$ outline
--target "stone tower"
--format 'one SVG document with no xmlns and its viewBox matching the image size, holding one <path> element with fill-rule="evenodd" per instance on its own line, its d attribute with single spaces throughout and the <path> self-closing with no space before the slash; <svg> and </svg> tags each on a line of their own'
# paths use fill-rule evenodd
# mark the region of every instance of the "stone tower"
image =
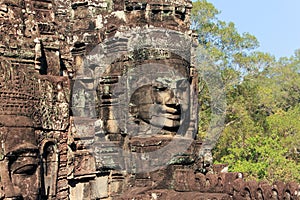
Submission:
<svg viewBox="0 0 300 200">
<path fill-rule="evenodd" d="M 263 182 L 245 182 L 238 173 L 211 173 L 209 163 L 205 163 L 199 153 L 202 143 L 197 139 L 198 107 L 198 76 L 191 58 L 191 49 L 197 44 L 190 28 L 190 14 L 193 2 L 185 0 L 134 1 L 120 0 L 64 0 L 0 0 L 0 142 L 0 199 L 69 199 L 73 200 L 90 199 L 264 199 L 298 199 L 300 193 L 298 184 L 294 183 L 285 184 L 280 182 L 270 185 Z"/>
</svg>

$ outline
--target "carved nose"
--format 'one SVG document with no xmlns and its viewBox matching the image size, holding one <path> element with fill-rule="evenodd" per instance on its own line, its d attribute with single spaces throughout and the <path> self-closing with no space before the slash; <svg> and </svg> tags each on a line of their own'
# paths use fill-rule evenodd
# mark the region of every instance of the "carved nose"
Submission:
<svg viewBox="0 0 300 200">
<path fill-rule="evenodd" d="M 174 94 L 173 91 L 170 91 L 168 97 L 167 95 L 164 99 L 164 104 L 177 104 L 178 102 L 177 103 L 177 98 Z"/>
</svg>

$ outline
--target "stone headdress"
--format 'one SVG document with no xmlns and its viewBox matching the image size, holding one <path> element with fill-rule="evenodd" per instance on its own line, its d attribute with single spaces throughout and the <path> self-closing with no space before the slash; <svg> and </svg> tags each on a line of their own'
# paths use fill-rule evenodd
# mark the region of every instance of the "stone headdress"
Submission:
<svg viewBox="0 0 300 200">
<path fill-rule="evenodd" d="M 45 76 L 39 75 L 36 71 L 13 65 L 9 60 L 5 60 L 0 63 L 0 124 L 8 126 L 23 126 L 42 127 L 43 129 L 54 130 L 64 130 L 68 125 L 69 110 L 68 105 L 69 100 L 68 79 L 64 77 Z"/>
<path fill-rule="evenodd" d="M 23 69 L 18 66 L 15 66 L 7 60 L 3 60 L 0 64 L 0 124 L 7 126 L 36 126 L 39 122 L 38 106 L 39 88 L 37 78 L 34 71 L 29 70 L 24 68 Z"/>
</svg>

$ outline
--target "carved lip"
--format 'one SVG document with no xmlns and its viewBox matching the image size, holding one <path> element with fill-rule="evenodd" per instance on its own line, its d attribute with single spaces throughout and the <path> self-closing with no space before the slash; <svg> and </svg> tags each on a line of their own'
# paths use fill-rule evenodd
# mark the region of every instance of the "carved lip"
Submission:
<svg viewBox="0 0 300 200">
<path fill-rule="evenodd" d="M 180 121 L 180 116 L 181 118 L 180 111 L 180 105 L 172 104 L 167 104 L 169 105 L 165 105 L 161 106 L 163 107 L 162 111 L 158 113 L 160 117 L 162 117 L 172 120 L 176 121 Z"/>
<path fill-rule="evenodd" d="M 175 121 L 180 121 L 180 115 L 168 113 L 158 113 L 157 115 L 153 115 L 153 117 L 156 117 L 163 118 Z"/>
<path fill-rule="evenodd" d="M 165 113 L 161 114 L 161 116 L 166 118 L 168 119 L 177 120 L 175 121 L 180 120 L 180 115 L 177 115 L 168 113 Z"/>
</svg>

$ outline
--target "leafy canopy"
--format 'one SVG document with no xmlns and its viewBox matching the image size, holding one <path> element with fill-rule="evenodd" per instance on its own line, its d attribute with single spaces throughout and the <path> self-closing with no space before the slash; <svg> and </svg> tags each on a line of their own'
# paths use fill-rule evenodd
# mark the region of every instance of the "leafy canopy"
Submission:
<svg viewBox="0 0 300 200">
<path fill-rule="evenodd" d="M 193 1 L 191 20 L 191 28 L 197 32 L 199 44 L 205 49 L 221 75 L 226 96 L 227 107 L 223 132 L 213 153 L 215 162 L 228 163 L 230 171 L 237 171 L 247 173 L 249 178 L 272 181 L 277 180 L 295 180 L 300 181 L 300 148 L 299 144 L 300 132 L 300 50 L 296 50 L 294 55 L 276 60 L 274 56 L 264 52 L 260 52 L 256 50 L 259 44 L 255 36 L 248 33 L 239 34 L 233 22 L 228 23 L 218 19 L 219 11 L 210 3 L 205 0 Z M 199 96 L 200 111 L 199 124 L 199 137 L 204 137 L 208 132 L 211 115 L 212 101 L 209 88 L 205 80 L 200 76 L 199 83 L 200 87 Z M 205 63 L 201 68 L 206 69 Z"/>
</svg>

